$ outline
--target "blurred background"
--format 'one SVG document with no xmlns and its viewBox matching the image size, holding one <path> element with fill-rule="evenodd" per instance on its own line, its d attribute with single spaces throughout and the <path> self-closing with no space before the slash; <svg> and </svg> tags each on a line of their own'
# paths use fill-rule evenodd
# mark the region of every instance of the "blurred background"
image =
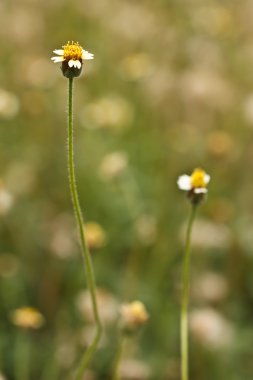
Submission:
<svg viewBox="0 0 253 380">
<path fill-rule="evenodd" d="M 54 49 L 59 48 L 69 40 L 79 41 L 82 47 L 95 55 L 94 61 L 85 61 L 82 76 L 75 81 L 75 158 L 79 192 L 86 225 L 87 238 L 93 258 L 98 288 L 98 300 L 106 331 L 85 380 L 111 380 L 117 337 L 120 304 L 138 299 L 144 303 L 150 316 L 148 323 L 136 338 L 129 340 L 122 359 L 121 378 L 127 380 L 159 379 L 164 380 L 179 380 L 180 351 L 179 340 L 180 281 L 185 225 L 190 210 L 185 194 L 177 189 L 176 180 L 180 174 L 190 174 L 195 167 L 203 167 L 211 176 L 208 198 L 200 207 L 193 234 L 191 272 L 190 341 L 190 378 L 196 380 L 251 380 L 253 376 L 252 329 L 253 309 L 253 182 L 250 176 L 253 170 L 253 1 L 147 0 L 49 0 L 0 0 L 1 23 L 0 118 L 0 375 L 1 380 L 52 380 L 69 378 L 91 338 L 94 328 L 68 186 L 66 150 L 67 80 L 61 75 L 60 66 L 49 61 Z"/>
</svg>

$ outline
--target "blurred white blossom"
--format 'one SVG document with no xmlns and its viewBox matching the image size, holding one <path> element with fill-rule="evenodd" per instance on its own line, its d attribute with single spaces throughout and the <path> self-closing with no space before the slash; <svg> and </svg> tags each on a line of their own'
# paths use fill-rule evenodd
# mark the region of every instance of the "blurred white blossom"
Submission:
<svg viewBox="0 0 253 380">
<path fill-rule="evenodd" d="M 114 323 L 117 318 L 118 314 L 118 302 L 116 298 L 110 293 L 104 289 L 97 288 L 96 292 L 98 308 L 101 319 L 104 324 L 110 324 Z M 75 303 L 78 310 L 81 316 L 90 322 L 94 322 L 94 317 L 90 294 L 87 290 L 82 291 L 77 295 Z"/>
<path fill-rule="evenodd" d="M 0 181 L 0 215 L 4 215 L 8 213 L 12 206 L 14 201 L 13 195 L 5 188 L 4 184 Z"/>
<path fill-rule="evenodd" d="M 30 43 L 36 40 L 37 41 L 44 31 L 45 26 L 45 21 L 43 17 L 43 12 L 36 11 L 36 8 L 26 6 L 25 7 L 23 3 L 22 6 L 17 6 L 13 7 L 9 13 L 8 22 L 6 30 L 7 31 L 10 39 L 14 42 L 14 41 L 21 45 L 25 45 Z"/>
<path fill-rule="evenodd" d="M 131 106 L 127 100 L 117 95 L 109 95 L 102 98 L 85 106 L 81 113 L 80 120 L 84 127 L 93 129 L 100 128 L 119 130 L 129 125 L 132 120 L 133 112 Z"/>
<path fill-rule="evenodd" d="M 193 226 L 192 235 L 192 245 L 201 248 L 211 248 L 226 249 L 231 245 L 232 241 L 232 233 L 228 226 L 224 224 L 220 223 L 215 223 L 205 219 L 201 218 L 196 220 Z M 182 242 L 184 239 L 186 226 L 184 225 L 182 229 L 181 234 Z"/>
<path fill-rule="evenodd" d="M 17 96 L 10 92 L 3 89 L 0 89 L 0 118 L 9 119 L 11 119 L 15 117 L 19 110 L 19 101 L 17 97 Z"/>
<path fill-rule="evenodd" d="M 245 100 L 244 101 L 243 106 L 242 104 L 243 110 L 243 114 L 246 121 L 252 128 L 253 126 L 253 94 L 249 94 Z"/>
<path fill-rule="evenodd" d="M 45 89 L 49 87 L 55 83 L 57 77 L 56 77 L 54 68 L 48 59 L 41 57 L 37 57 L 31 56 L 33 57 L 24 57 L 23 61 L 21 61 L 21 67 L 23 67 L 24 77 L 25 81 L 26 81 L 31 85 L 38 88 Z"/>
<path fill-rule="evenodd" d="M 227 281 L 225 277 L 220 274 L 214 272 L 208 271 L 210 272 L 205 272 L 197 277 L 193 282 L 192 291 L 194 298 L 201 302 L 214 303 L 223 301 L 227 297 L 229 290 L 229 286 Z"/>
<path fill-rule="evenodd" d="M 120 151 L 116 151 L 108 154 L 103 158 L 99 168 L 99 172 L 100 176 L 103 180 L 107 180 L 109 181 L 117 178 L 124 172 L 127 167 L 128 163 L 128 158 L 125 152 Z"/>
<path fill-rule="evenodd" d="M 190 313 L 190 328 L 195 339 L 205 346 L 211 349 L 216 349 L 223 348 L 230 345 L 232 342 L 234 334 L 234 331 L 230 322 L 220 313 L 214 309 L 210 308 L 204 308 L 202 309 L 196 309 Z"/>
<path fill-rule="evenodd" d="M 120 365 L 119 372 L 120 378 L 123 380 L 145 380 L 150 379 L 151 371 L 150 372 L 150 367 L 145 363 L 139 360 L 128 358 L 124 358 L 126 359 L 123 359 Z"/>
<path fill-rule="evenodd" d="M 52 254 L 58 258 L 64 260 L 68 260 L 75 257 L 76 253 L 75 244 L 75 230 L 74 226 L 73 219 L 70 215 L 64 213 L 59 215 L 58 215 L 46 226 L 46 230 L 49 235 L 49 248 Z"/>
<path fill-rule="evenodd" d="M 190 107 L 194 104 L 204 104 L 210 108 L 225 110 L 231 105 L 233 98 L 233 89 L 230 82 L 218 74 L 209 70 L 206 70 L 197 68 L 193 68 L 193 69 L 185 71 L 182 75 L 178 83 L 179 88 L 183 101 Z"/>
<path fill-rule="evenodd" d="M 112 11 L 105 20 L 105 21 L 114 34 L 121 36 L 127 40 L 134 41 L 143 41 L 143 39 L 151 38 L 155 33 L 159 27 L 159 20 L 156 16 L 154 11 L 142 4 L 137 2 L 122 2 L 120 3 L 116 3 Z"/>
</svg>

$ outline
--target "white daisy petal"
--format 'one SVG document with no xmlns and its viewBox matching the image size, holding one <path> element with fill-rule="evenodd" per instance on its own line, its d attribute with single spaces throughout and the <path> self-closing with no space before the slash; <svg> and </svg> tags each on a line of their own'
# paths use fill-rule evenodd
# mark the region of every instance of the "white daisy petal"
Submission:
<svg viewBox="0 0 253 380">
<path fill-rule="evenodd" d="M 179 177 L 177 181 L 177 186 L 178 184 L 179 189 L 183 190 L 188 191 L 192 189 L 191 181 L 191 177 L 187 175 L 183 175 Z"/>
<path fill-rule="evenodd" d="M 79 60 L 77 61 L 76 62 L 76 66 L 79 70 L 81 68 L 82 64 Z"/>
<path fill-rule="evenodd" d="M 211 175 L 205 174 L 204 179 L 205 184 L 208 184 L 210 180 L 211 177 L 209 176 Z"/>
<path fill-rule="evenodd" d="M 74 65 L 75 67 L 75 61 L 74 60 L 70 60 L 68 63 L 68 65 L 71 69 Z"/>
<path fill-rule="evenodd" d="M 194 188 L 194 190 L 193 190 L 195 194 L 204 194 L 208 192 L 209 191 L 205 188 Z"/>
<path fill-rule="evenodd" d="M 83 50 L 82 53 L 82 59 L 87 60 L 95 59 L 94 58 L 94 54 L 90 53 L 87 51 Z"/>
<path fill-rule="evenodd" d="M 80 69 L 82 65 L 82 63 L 78 60 L 70 60 L 68 63 L 68 65 L 71 69 L 72 67 Z"/>
<path fill-rule="evenodd" d="M 80 69 L 81 67 L 81 62 L 78 60 L 72 60 L 70 61 L 72 66 L 68 65 L 71 67 L 72 67 Z"/>
<path fill-rule="evenodd" d="M 63 62 L 64 61 L 64 57 L 53 57 L 50 59 L 54 61 L 54 63 L 60 62 Z"/>
<path fill-rule="evenodd" d="M 62 49 L 57 49 L 53 51 L 55 54 L 60 55 L 64 55 L 64 50 Z"/>
</svg>

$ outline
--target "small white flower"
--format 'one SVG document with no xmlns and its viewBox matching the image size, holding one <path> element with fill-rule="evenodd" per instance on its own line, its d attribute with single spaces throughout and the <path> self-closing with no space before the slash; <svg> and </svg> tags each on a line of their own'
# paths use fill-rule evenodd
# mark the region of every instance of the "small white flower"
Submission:
<svg viewBox="0 0 253 380">
<path fill-rule="evenodd" d="M 192 191 L 196 194 L 202 194 L 207 193 L 207 186 L 210 180 L 210 175 L 206 174 L 204 170 L 198 168 L 193 171 L 193 172 L 190 176 L 185 174 L 179 177 L 177 183 L 179 189 L 186 191 Z"/>
<path fill-rule="evenodd" d="M 62 49 L 56 49 L 53 51 L 57 56 L 52 57 L 51 59 L 54 63 L 65 62 L 66 62 L 68 67 L 80 70 L 82 68 L 83 60 L 90 60 L 94 58 L 94 55 L 85 50 L 80 46 L 78 42 L 72 42 L 69 42 L 65 45 L 64 45 Z"/>
</svg>

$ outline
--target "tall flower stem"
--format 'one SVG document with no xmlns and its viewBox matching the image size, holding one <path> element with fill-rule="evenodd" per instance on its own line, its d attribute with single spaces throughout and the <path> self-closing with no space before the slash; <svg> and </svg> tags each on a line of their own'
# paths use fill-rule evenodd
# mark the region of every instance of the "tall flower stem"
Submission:
<svg viewBox="0 0 253 380">
<path fill-rule="evenodd" d="M 68 159 L 69 181 L 73 206 L 79 230 L 83 258 L 85 267 L 87 283 L 91 298 L 94 316 L 97 329 L 93 341 L 85 353 L 82 359 L 81 364 L 77 372 L 76 380 L 81 380 L 86 369 L 98 345 L 102 332 L 102 326 L 99 315 L 96 297 L 96 286 L 92 262 L 85 236 L 83 219 L 78 196 L 76 181 L 74 162 L 73 135 L 73 78 L 69 78 L 68 107 Z"/>
<path fill-rule="evenodd" d="M 186 236 L 185 249 L 183 262 L 182 281 L 182 286 L 183 286 L 182 290 L 181 311 L 181 380 L 188 380 L 188 372 L 189 368 L 188 363 L 188 314 L 189 292 L 190 275 L 189 273 L 190 263 L 191 235 L 193 223 L 196 214 L 197 206 L 196 204 L 192 204 L 190 213 L 187 227 Z"/>
<path fill-rule="evenodd" d="M 113 370 L 112 376 L 112 380 L 120 380 L 120 377 L 119 370 L 123 354 L 126 342 L 126 337 L 123 335 L 125 334 L 120 334 L 118 345 L 116 352 L 116 355 Z"/>
</svg>

